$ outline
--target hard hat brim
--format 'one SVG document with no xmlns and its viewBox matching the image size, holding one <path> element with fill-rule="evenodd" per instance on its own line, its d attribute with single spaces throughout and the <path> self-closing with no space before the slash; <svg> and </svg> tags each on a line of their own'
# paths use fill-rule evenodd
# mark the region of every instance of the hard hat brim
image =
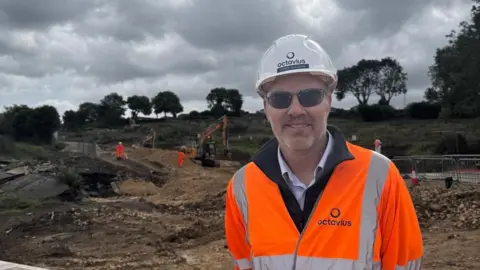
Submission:
<svg viewBox="0 0 480 270">
<path fill-rule="evenodd" d="M 262 89 L 264 85 L 268 83 L 273 82 L 276 78 L 289 75 L 296 74 L 306 73 L 315 76 L 321 77 L 322 81 L 326 83 L 331 93 L 336 87 L 337 83 L 337 79 L 336 74 L 332 74 L 332 73 L 326 70 L 322 69 L 298 69 L 296 70 L 291 70 L 283 72 L 279 74 L 272 74 L 265 77 L 261 80 L 258 80 L 256 84 L 256 90 L 259 95 L 263 97 L 263 94 L 265 94 L 264 90 Z"/>
</svg>

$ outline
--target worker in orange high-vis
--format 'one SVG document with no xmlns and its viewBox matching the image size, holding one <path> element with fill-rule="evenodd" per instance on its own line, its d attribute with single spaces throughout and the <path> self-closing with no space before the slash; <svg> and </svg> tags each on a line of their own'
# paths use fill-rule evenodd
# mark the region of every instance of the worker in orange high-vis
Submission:
<svg viewBox="0 0 480 270">
<path fill-rule="evenodd" d="M 123 159 L 124 155 L 124 147 L 122 143 L 123 142 L 119 142 L 116 148 L 116 157 L 118 160 Z"/>
<path fill-rule="evenodd" d="M 381 143 L 380 139 L 375 139 L 374 142 L 374 148 L 376 152 L 381 153 L 382 141 Z"/>
<path fill-rule="evenodd" d="M 183 147 L 182 146 L 178 152 L 178 167 L 180 168 L 182 167 L 184 162 L 186 149 Z"/>
<path fill-rule="evenodd" d="M 327 119 L 331 109 L 332 95 L 337 83 L 337 73 L 329 57 L 319 44 L 304 35 L 289 35 L 276 40 L 263 56 L 257 76 L 256 89 L 263 100 L 265 114 L 276 137 L 266 143 L 248 163 L 236 172 L 228 184 L 226 198 L 225 228 L 228 247 L 235 261 L 235 269 L 316 270 L 380 269 L 385 270 L 405 269 L 420 270 L 423 251 L 422 236 L 413 204 L 405 184 L 394 164 L 380 153 L 357 146 L 346 141 L 338 129 L 327 125 Z"/>
</svg>

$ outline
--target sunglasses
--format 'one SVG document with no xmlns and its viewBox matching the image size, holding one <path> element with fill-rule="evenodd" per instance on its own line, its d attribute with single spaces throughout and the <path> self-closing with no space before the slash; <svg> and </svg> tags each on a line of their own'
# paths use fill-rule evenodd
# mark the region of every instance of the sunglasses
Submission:
<svg viewBox="0 0 480 270">
<path fill-rule="evenodd" d="M 312 88 L 310 89 L 303 89 L 297 93 L 293 93 L 285 91 L 274 91 L 267 93 L 266 100 L 270 106 L 276 109 L 286 109 L 290 107 L 293 100 L 293 95 L 297 96 L 297 98 L 300 104 L 301 105 L 306 108 L 315 106 L 321 104 L 325 96 L 325 90 L 321 89 Z"/>
</svg>

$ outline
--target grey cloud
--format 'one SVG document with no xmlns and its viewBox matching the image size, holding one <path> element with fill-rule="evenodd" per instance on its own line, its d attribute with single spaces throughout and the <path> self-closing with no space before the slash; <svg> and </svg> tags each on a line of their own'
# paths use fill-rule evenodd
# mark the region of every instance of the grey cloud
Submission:
<svg viewBox="0 0 480 270">
<path fill-rule="evenodd" d="M 0 25 L 8 27 L 12 29 L 40 29 L 47 28 L 54 24 L 63 23 L 71 21 L 75 21 L 81 18 L 92 8 L 93 4 L 98 1 L 92 0 L 39 0 L 14 0 L 12 1 L 4 0 L 0 2 Z"/>
<path fill-rule="evenodd" d="M 175 15 L 176 20 L 170 24 L 172 30 L 179 33 L 191 43 L 195 46 L 217 50 L 233 47 L 236 48 L 242 48 L 251 46 L 262 48 L 269 45 L 273 40 L 285 34 L 304 29 L 298 21 L 293 11 L 295 10 L 294 5 L 291 1 L 257 0 L 231 1 L 201 0 L 194 0 L 192 5 L 179 9 Z"/>
<path fill-rule="evenodd" d="M 158 91 L 168 89 L 178 93 L 182 100 L 203 100 L 209 89 L 220 86 L 238 88 L 246 97 L 257 97 L 253 88 L 257 63 L 263 52 L 274 39 L 288 33 L 303 33 L 311 35 L 323 45 L 339 68 L 350 65 L 367 56 L 365 50 L 354 51 L 345 58 L 345 48 L 350 45 L 359 46 L 366 40 L 375 40 L 368 49 L 371 53 L 387 45 L 386 54 L 381 56 L 404 57 L 403 64 L 409 75 L 409 96 L 417 99 L 428 84 L 427 67 L 432 60 L 434 48 L 440 46 L 450 29 L 445 29 L 441 36 L 433 37 L 423 33 L 412 34 L 405 30 L 430 22 L 420 20 L 428 8 L 435 3 L 440 9 L 450 8 L 467 0 L 412 1 L 374 0 L 367 1 L 341 0 L 335 2 L 340 9 L 337 17 L 326 23 L 310 25 L 297 17 L 295 0 L 257 0 L 233 1 L 195 0 L 185 1 L 161 0 L 141 0 L 137 1 L 119 0 L 102 1 L 98 0 L 28 0 L 0 1 L 0 79 L 8 77 L 8 81 L 2 87 L 1 105 L 16 100 L 19 96 L 6 96 L 6 87 L 12 87 L 7 93 L 13 93 L 17 90 L 31 91 L 30 103 L 35 104 L 43 100 L 61 100 L 75 103 L 88 100 L 95 101 L 114 90 L 126 95 L 137 93 L 153 96 Z M 404 52 L 395 50 L 393 37 L 401 31 L 416 40 L 409 45 L 404 45 L 403 50 L 411 48 L 417 52 L 415 57 Z M 18 31 L 33 30 L 33 46 L 19 46 Z M 338 104 L 343 107 L 352 105 L 356 102 L 350 98 Z M 162 39 L 169 44 L 167 49 L 162 43 Z M 140 49 L 148 45 L 150 50 Z M 66 27 L 61 32 L 58 27 Z M 23 83 L 13 83 L 19 80 Z"/>
<path fill-rule="evenodd" d="M 149 36 L 162 37 L 166 32 L 166 25 L 168 21 L 174 17 L 175 8 L 166 1 L 144 0 L 129 1 L 119 0 L 111 0 L 109 1 L 104 1 L 94 9 L 89 12 L 85 18 L 75 24 L 78 33 L 87 36 L 110 36 L 122 42 L 139 41 L 143 40 Z"/>
</svg>

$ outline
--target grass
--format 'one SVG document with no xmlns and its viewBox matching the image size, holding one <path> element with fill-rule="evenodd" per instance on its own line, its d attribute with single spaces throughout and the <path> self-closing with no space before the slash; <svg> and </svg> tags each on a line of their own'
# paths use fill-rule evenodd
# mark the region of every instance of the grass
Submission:
<svg viewBox="0 0 480 270">
<path fill-rule="evenodd" d="M 51 150 L 48 146 L 37 145 L 21 142 L 14 142 L 11 138 L 4 136 L 0 135 L 0 157 L 5 158 L 28 159 L 33 159 L 44 160 L 48 157 Z"/>
<path fill-rule="evenodd" d="M 421 120 L 401 119 L 387 122 L 371 123 L 362 122 L 358 120 L 331 118 L 328 123 L 335 126 L 341 130 L 347 140 L 351 140 L 353 134 L 358 139 L 353 143 L 372 149 L 374 139 L 379 138 L 383 144 L 383 149 L 391 151 L 393 155 L 409 155 L 432 154 L 437 144 L 449 133 L 461 133 L 467 138 L 469 144 L 474 144 L 480 142 L 480 119 Z M 256 152 L 264 138 L 272 136 L 270 126 L 265 122 L 263 117 L 253 116 L 249 118 L 231 118 L 229 125 L 229 139 L 232 150 L 247 152 L 251 154 Z M 196 133 L 204 130 L 209 124 L 213 124 L 216 120 L 170 120 L 149 125 L 157 130 L 158 141 L 181 144 L 185 137 L 194 137 Z M 221 132 L 217 131 L 211 135 L 217 142 L 221 142 Z"/>
</svg>

